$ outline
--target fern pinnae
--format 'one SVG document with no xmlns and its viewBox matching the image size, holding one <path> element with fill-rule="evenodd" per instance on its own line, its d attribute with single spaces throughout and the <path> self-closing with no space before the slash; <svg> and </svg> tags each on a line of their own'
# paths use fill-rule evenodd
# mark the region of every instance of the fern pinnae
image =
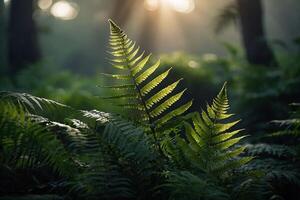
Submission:
<svg viewBox="0 0 300 200">
<path fill-rule="evenodd" d="M 181 115 L 187 111 L 192 105 L 193 104 L 193 100 L 190 101 L 176 109 L 171 111 L 156 121 L 155 122 L 155 123 L 159 129 L 161 127 L 170 120 L 176 117 Z"/>
<path fill-rule="evenodd" d="M 171 68 L 159 75 L 148 83 L 141 89 L 142 95 L 146 95 L 147 94 L 153 89 L 157 86 L 167 77 L 170 72 Z"/>
<path fill-rule="evenodd" d="M 186 89 L 174 95 L 173 96 L 166 100 L 161 104 L 153 110 L 150 112 L 150 116 L 155 117 L 159 116 L 161 114 L 167 109 L 179 100 L 186 90 Z"/>
<path fill-rule="evenodd" d="M 139 56 L 134 59 L 130 61 L 129 65 L 132 66 L 133 66 L 138 62 L 144 57 L 145 51 L 143 51 Z"/>
<path fill-rule="evenodd" d="M 240 120 L 236 120 L 232 122 L 222 123 L 222 120 L 227 119 L 232 115 L 227 113 L 229 107 L 226 90 L 226 85 L 225 83 L 221 90 L 217 96 L 213 101 L 212 105 L 208 105 L 206 110 L 202 110 L 202 113 L 196 113 L 192 118 L 193 126 L 185 122 L 186 137 L 189 143 L 186 143 L 183 139 L 177 138 L 178 144 L 183 151 L 185 157 L 189 159 L 191 163 L 207 173 L 217 177 L 223 176 L 233 170 L 249 162 L 253 157 L 239 157 L 245 151 L 245 146 L 235 148 L 234 146 L 241 140 L 247 136 L 242 136 L 236 137 L 243 129 L 231 130 Z"/>
<path fill-rule="evenodd" d="M 120 85 L 106 86 L 100 86 L 98 87 L 104 88 L 108 88 L 118 90 L 123 90 L 121 89 L 127 90 L 135 88 L 134 87 L 134 85 L 132 84 L 122 84 L 124 85 Z"/>
<path fill-rule="evenodd" d="M 182 79 L 179 79 L 179 80 L 171 84 L 165 88 L 161 90 L 152 96 L 146 101 L 146 105 L 149 110 L 153 105 L 157 103 L 164 98 L 164 97 L 172 92 L 173 92 L 173 91 Z"/>
<path fill-rule="evenodd" d="M 139 121 L 146 124 L 145 129 L 150 130 L 153 136 L 159 150 L 161 151 L 156 134 L 157 128 L 161 127 L 170 120 L 184 113 L 191 107 L 192 101 L 186 103 L 173 110 L 168 111 L 172 105 L 181 99 L 185 90 L 176 94 L 172 94 L 179 83 L 181 79 L 163 88 L 152 95 L 148 94 L 166 79 L 170 72 L 171 68 L 157 75 L 156 76 L 160 63 L 160 59 L 148 67 L 150 60 L 152 54 L 144 56 L 144 52 L 139 53 L 140 49 L 132 40 L 128 38 L 126 34 L 113 22 L 109 20 L 111 31 L 111 35 L 110 39 L 111 49 L 114 63 L 111 63 L 121 69 L 125 75 L 125 77 L 120 74 L 115 76 L 110 76 L 110 77 L 121 80 L 131 82 L 126 84 L 132 84 L 136 95 L 135 97 L 138 102 L 135 107 L 133 102 L 129 102 L 129 104 L 120 104 L 130 109 L 136 110 L 135 114 L 140 114 L 135 118 L 139 118 Z M 117 96 L 114 100 L 120 98 L 134 100 L 125 94 Z M 112 86 L 112 89 L 121 89 L 120 86 Z M 167 98 L 167 94 L 172 96 Z M 165 112 L 167 113 L 163 116 L 162 116 Z M 162 100 L 166 98 L 166 100 Z"/>
<path fill-rule="evenodd" d="M 158 60 L 154 65 L 147 69 L 140 75 L 136 78 L 135 79 L 136 83 L 139 85 L 144 81 L 151 75 L 153 74 L 155 70 L 159 67 L 160 63 L 160 60 Z"/>
<path fill-rule="evenodd" d="M 124 99 L 128 98 L 135 99 L 137 98 L 137 95 L 134 93 L 129 93 L 127 94 L 116 95 L 114 96 L 103 97 L 101 98 L 109 100 L 114 99 Z"/>
<path fill-rule="evenodd" d="M 149 60 L 152 54 L 149 54 L 149 55 L 142 59 L 136 66 L 132 67 L 131 71 L 133 76 L 137 76 L 135 75 L 140 72 L 145 66 L 146 64 Z M 130 63 L 131 67 L 133 65 L 132 62 Z"/>
</svg>

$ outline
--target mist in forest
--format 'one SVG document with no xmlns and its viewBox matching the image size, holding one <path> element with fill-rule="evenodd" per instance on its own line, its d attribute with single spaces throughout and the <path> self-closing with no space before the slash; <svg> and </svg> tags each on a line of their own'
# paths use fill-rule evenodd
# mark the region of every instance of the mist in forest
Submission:
<svg viewBox="0 0 300 200">
<path fill-rule="evenodd" d="M 143 48 L 148 49 L 155 53 L 168 53 L 178 51 L 182 51 L 196 55 L 213 54 L 220 56 L 227 55 L 223 45 L 224 42 L 234 45 L 242 50 L 241 38 L 238 24 L 230 23 L 227 28 L 218 34 L 214 33 L 217 19 L 227 5 L 234 1 L 212 0 L 213 1 L 198 0 L 192 1 L 193 5 L 188 12 L 161 8 L 153 9 L 151 3 L 155 5 L 155 1 L 145 1 L 129 0 L 125 1 L 121 0 L 93 0 L 85 1 L 81 0 L 65 1 L 61 2 L 69 2 L 74 13 L 68 10 L 68 4 L 59 4 L 60 1 L 44 0 L 39 0 L 36 5 L 33 17 L 37 24 L 38 36 L 42 58 L 53 67 L 61 67 L 80 72 L 84 72 L 91 73 L 101 66 L 104 67 L 107 63 L 105 51 L 107 44 L 105 39 L 109 34 L 107 20 L 111 18 L 119 23 L 128 33 L 131 38 L 137 38 L 138 42 Z M 263 0 L 264 18 L 264 23 L 266 34 L 268 41 L 277 48 L 288 48 L 292 51 L 293 49 L 292 40 L 300 35 L 300 2 L 296 0 Z M 8 21 L 8 12 L 10 5 L 10 0 L 5 0 L 6 22 Z M 60 12 L 64 12 L 63 8 L 72 15 L 68 17 L 60 16 Z"/>
</svg>

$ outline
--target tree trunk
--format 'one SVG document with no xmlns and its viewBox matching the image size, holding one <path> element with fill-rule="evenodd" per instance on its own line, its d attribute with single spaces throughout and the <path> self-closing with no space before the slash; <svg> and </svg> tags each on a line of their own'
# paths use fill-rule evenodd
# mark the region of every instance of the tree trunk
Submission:
<svg viewBox="0 0 300 200">
<path fill-rule="evenodd" d="M 6 70 L 6 60 L 7 56 L 6 49 L 6 27 L 5 22 L 4 5 L 4 0 L 0 0 L 0 75 L 4 74 Z"/>
<path fill-rule="evenodd" d="M 10 11 L 10 15 L 8 29 L 9 36 L 8 43 L 9 58 L 8 59 L 9 62 L 11 75 L 15 74 L 26 67 L 27 65 L 35 63 L 40 60 L 41 56 L 40 51 L 38 44 L 37 32 L 36 25 L 33 19 L 34 5 L 34 0 L 11 0 Z"/>
<path fill-rule="evenodd" d="M 240 16 L 241 29 L 243 42 L 246 52 L 247 59 L 250 64 L 259 65 L 272 66 L 276 66 L 276 60 L 272 51 L 268 45 L 265 34 L 264 30 L 263 19 L 263 8 L 261 0 L 237 0 L 238 9 Z"/>
</svg>

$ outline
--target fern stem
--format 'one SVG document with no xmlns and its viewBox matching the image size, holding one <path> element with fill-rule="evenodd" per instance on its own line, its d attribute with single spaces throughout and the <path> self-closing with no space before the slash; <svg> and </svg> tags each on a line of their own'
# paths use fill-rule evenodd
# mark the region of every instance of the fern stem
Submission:
<svg viewBox="0 0 300 200">
<path fill-rule="evenodd" d="M 136 89 L 138 94 L 139 99 L 143 106 L 145 110 L 145 112 L 148 118 L 151 132 L 153 136 L 155 143 L 156 147 L 157 147 L 160 154 L 164 157 L 166 156 L 164 154 L 159 143 L 155 129 L 153 126 L 152 118 L 148 109 L 146 105 L 146 103 L 144 99 L 143 98 L 142 94 L 141 89 L 136 82 L 134 76 L 131 71 L 130 68 L 131 67 L 129 63 L 131 62 L 128 59 L 129 56 L 124 46 L 125 42 L 124 38 L 121 37 L 119 38 L 122 38 L 121 41 L 122 50 L 125 56 L 127 68 L 129 69 L 130 74 L 132 78 L 131 78 Z"/>
</svg>

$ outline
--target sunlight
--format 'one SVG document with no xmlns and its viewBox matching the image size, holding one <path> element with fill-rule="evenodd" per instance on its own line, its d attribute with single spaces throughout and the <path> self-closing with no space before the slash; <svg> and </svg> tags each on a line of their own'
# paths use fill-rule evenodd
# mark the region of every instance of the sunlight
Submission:
<svg viewBox="0 0 300 200">
<path fill-rule="evenodd" d="M 71 3 L 67 1 L 62 0 L 57 2 L 52 6 L 51 11 L 52 15 L 63 20 L 71 20 L 77 17 L 78 13 L 78 8 L 77 4 Z"/>
<path fill-rule="evenodd" d="M 168 8 L 175 11 L 183 13 L 188 13 L 192 12 L 195 8 L 195 1 L 193 0 L 145 0 L 144 3 L 146 9 L 150 11 L 154 11 L 158 9 L 159 7 L 163 7 Z"/>
<path fill-rule="evenodd" d="M 4 4 L 7 5 L 10 3 L 10 0 L 4 0 Z"/>
<path fill-rule="evenodd" d="M 145 0 L 144 3 L 145 8 L 150 11 L 154 11 L 158 9 L 160 3 L 159 0 Z"/>
<path fill-rule="evenodd" d="M 172 9 L 178 12 L 187 13 L 189 13 L 193 11 L 195 7 L 195 3 L 194 0 L 167 0 L 168 3 L 171 8 L 172 6 Z"/>
<path fill-rule="evenodd" d="M 53 1 L 51 0 L 39 0 L 38 3 L 38 7 L 43 10 L 47 10 L 52 5 Z"/>
</svg>

